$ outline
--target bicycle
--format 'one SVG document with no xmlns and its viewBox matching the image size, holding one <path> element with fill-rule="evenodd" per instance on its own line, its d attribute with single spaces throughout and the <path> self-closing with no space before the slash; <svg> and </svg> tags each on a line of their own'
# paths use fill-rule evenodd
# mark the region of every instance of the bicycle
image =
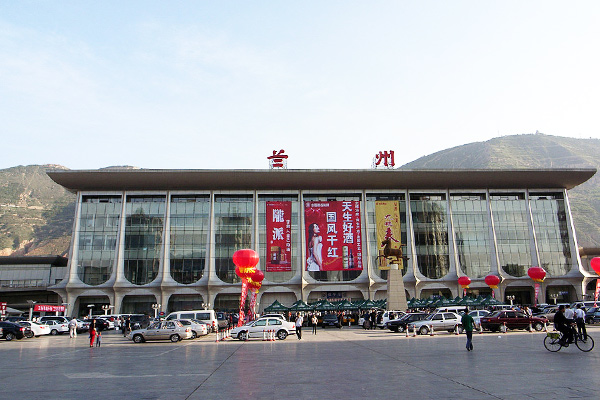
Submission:
<svg viewBox="0 0 600 400">
<path fill-rule="evenodd" d="M 553 332 L 548 332 L 544 340 L 544 347 L 549 351 L 554 352 L 558 352 L 562 347 L 566 347 L 569 345 L 562 345 L 562 339 L 563 335 L 562 332 L 557 331 Z M 594 347 L 594 341 L 592 337 L 588 335 L 586 339 L 583 338 L 583 336 L 575 332 L 573 333 L 574 343 L 578 349 L 584 352 L 590 352 Z"/>
</svg>

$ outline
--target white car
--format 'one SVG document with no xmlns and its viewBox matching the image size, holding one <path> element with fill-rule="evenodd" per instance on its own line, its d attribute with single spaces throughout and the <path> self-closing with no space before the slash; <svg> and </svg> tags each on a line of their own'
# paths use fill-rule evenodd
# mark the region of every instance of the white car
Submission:
<svg viewBox="0 0 600 400">
<path fill-rule="evenodd" d="M 486 310 L 474 310 L 468 313 L 473 317 L 474 323 L 474 327 L 475 329 L 479 329 L 481 324 L 480 319 L 490 314 L 490 312 Z"/>
<path fill-rule="evenodd" d="M 49 327 L 51 335 L 55 335 L 69 332 L 68 323 L 65 323 L 54 320 L 48 320 L 44 323 Z"/>
<path fill-rule="evenodd" d="M 389 311 L 384 311 L 381 316 L 381 322 L 377 323 L 377 327 L 381 329 L 384 329 L 389 321 L 399 319 L 405 315 L 406 315 L 406 313 L 402 311 L 388 310 Z"/>
<path fill-rule="evenodd" d="M 295 334 L 295 327 L 294 323 L 285 320 L 279 317 L 267 317 L 265 318 L 260 318 L 254 321 L 248 323 L 240 327 L 235 327 L 231 332 L 231 336 L 240 340 L 246 340 L 249 338 L 263 338 L 265 334 L 264 332 L 273 331 L 279 340 L 284 340 L 289 334 Z"/>
<path fill-rule="evenodd" d="M 183 339 L 192 339 L 192 333 L 190 327 L 184 327 L 180 322 L 171 320 L 172 321 L 165 321 L 152 323 L 148 328 L 135 330 L 128 334 L 127 338 L 134 341 L 136 343 L 142 343 L 149 340 L 169 340 L 175 343 Z"/>
<path fill-rule="evenodd" d="M 33 322 L 31 321 L 19 321 L 18 324 L 22 326 L 24 326 L 30 329 L 33 335 L 32 337 L 37 337 L 50 334 L 50 327 L 46 324 Z"/>
<path fill-rule="evenodd" d="M 179 319 L 175 321 L 179 321 L 184 327 L 188 327 L 192 330 L 192 335 L 191 339 L 194 339 L 200 336 L 208 335 L 209 329 L 208 325 L 199 320 L 191 319 Z"/>
<path fill-rule="evenodd" d="M 453 312 L 437 312 L 429 315 L 425 320 L 417 321 L 408 324 L 407 329 L 412 333 L 414 329 L 420 334 L 424 335 L 430 333 L 431 327 L 433 327 L 434 332 L 444 330 L 451 332 L 458 326 L 461 327 L 461 317 L 457 314 Z"/>
</svg>

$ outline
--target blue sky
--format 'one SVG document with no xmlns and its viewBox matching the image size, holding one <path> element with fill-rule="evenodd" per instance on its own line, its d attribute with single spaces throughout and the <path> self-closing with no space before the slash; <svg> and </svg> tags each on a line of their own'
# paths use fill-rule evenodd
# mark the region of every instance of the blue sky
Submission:
<svg viewBox="0 0 600 400">
<path fill-rule="evenodd" d="M 3 152 L 0 168 L 33 164 L 60 164 L 72 169 L 93 169 L 116 165 L 174 169 L 268 168 L 267 156 L 282 148 L 289 155 L 288 168 L 370 168 L 375 152 L 394 149 L 398 165 L 443 149 L 505 135 L 541 132 L 550 135 L 600 139 L 598 111 L 600 107 L 600 1 L 309 1 L 303 2 L 229 1 L 225 2 L 151 1 L 54 2 L 0 1 L 0 115 Z"/>
</svg>

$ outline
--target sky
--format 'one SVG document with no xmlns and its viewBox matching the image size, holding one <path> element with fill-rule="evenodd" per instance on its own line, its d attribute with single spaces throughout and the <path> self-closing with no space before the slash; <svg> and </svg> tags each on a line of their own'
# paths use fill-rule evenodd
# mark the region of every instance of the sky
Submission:
<svg viewBox="0 0 600 400">
<path fill-rule="evenodd" d="M 501 136 L 532 133 L 581 138 L 600 138 L 600 1 L 427 1 L 149 1 L 20 1 L 0 1 L 0 136 L 3 147 L 0 168 L 36 164 L 59 164 L 71 169 L 92 169 L 125 165 L 155 169 L 267 169 L 274 150 L 285 150 L 288 169 L 369 169 L 377 152 L 394 150 L 396 167 L 440 150 Z"/>
</svg>

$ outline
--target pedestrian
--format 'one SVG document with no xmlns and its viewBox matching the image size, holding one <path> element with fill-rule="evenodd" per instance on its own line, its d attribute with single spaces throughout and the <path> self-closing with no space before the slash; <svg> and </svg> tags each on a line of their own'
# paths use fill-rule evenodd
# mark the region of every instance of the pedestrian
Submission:
<svg viewBox="0 0 600 400">
<path fill-rule="evenodd" d="M 371 329 L 375 329 L 376 328 L 377 320 L 377 312 L 374 310 L 372 310 L 370 314 L 370 325 Z"/>
<path fill-rule="evenodd" d="M 70 338 L 76 338 L 77 334 L 77 320 L 74 318 L 73 318 L 68 322 L 69 332 Z"/>
<path fill-rule="evenodd" d="M 298 314 L 295 321 L 296 333 L 299 340 L 300 340 L 302 335 L 301 332 L 302 325 L 303 323 L 303 319 L 302 315 Z"/>
<path fill-rule="evenodd" d="M 577 324 L 578 333 L 579 337 L 581 337 L 583 341 L 587 340 L 587 332 L 585 324 L 585 313 L 583 309 L 581 308 L 581 304 L 577 304 L 575 312 L 574 311 L 576 326 Z"/>
<path fill-rule="evenodd" d="M 474 323 L 473 317 L 469 314 L 469 310 L 467 306 L 464 311 L 464 314 L 461 319 L 461 323 L 467 337 L 466 347 L 468 351 L 472 351 L 473 349 L 472 339 Z"/>
<path fill-rule="evenodd" d="M 96 321 L 97 320 L 93 319 L 90 324 L 89 329 L 90 347 L 92 347 L 94 346 L 97 333 Z"/>
<path fill-rule="evenodd" d="M 314 335 L 318 334 L 317 333 L 317 329 L 318 319 L 315 313 L 314 315 L 313 313 L 311 321 L 312 325 L 312 330 Z"/>
<path fill-rule="evenodd" d="M 101 331 L 98 331 L 96 337 L 96 347 L 100 347 L 101 345 L 101 341 L 102 335 Z"/>
<path fill-rule="evenodd" d="M 125 322 L 124 329 L 124 331 L 123 336 L 127 336 L 130 333 L 131 329 L 131 321 L 129 317 L 128 316 Z"/>
</svg>

